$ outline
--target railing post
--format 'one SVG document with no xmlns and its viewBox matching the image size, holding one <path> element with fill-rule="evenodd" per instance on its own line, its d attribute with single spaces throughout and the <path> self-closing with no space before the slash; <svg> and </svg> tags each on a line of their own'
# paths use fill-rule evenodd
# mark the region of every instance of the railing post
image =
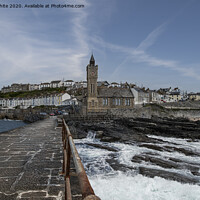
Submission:
<svg viewBox="0 0 200 200">
<path fill-rule="evenodd" d="M 66 131 L 63 121 L 62 123 L 62 135 L 63 149 L 63 160 L 62 173 L 64 176 L 65 172 L 65 162 L 66 156 L 65 158 L 66 144 L 65 136 L 66 134 L 65 135 Z"/>
<path fill-rule="evenodd" d="M 67 145 L 67 156 L 66 169 L 66 176 L 69 177 L 70 173 L 70 165 L 71 151 L 69 143 L 69 139 L 68 138 Z"/>
<path fill-rule="evenodd" d="M 66 157 L 67 157 L 66 161 L 66 165 L 65 168 L 66 166 L 65 170 L 66 168 L 65 178 L 66 184 L 65 195 L 67 198 L 67 200 L 71 200 L 72 199 L 71 194 L 70 179 L 70 166 L 71 152 L 69 143 L 69 139 L 67 139 L 67 148 Z"/>
</svg>

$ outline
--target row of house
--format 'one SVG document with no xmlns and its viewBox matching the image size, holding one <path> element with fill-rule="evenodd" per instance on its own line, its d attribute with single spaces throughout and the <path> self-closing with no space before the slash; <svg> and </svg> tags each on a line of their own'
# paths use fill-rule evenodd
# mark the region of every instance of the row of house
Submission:
<svg viewBox="0 0 200 200">
<path fill-rule="evenodd" d="M 200 93 L 191 93 L 187 94 L 187 92 L 181 92 L 179 88 L 176 88 L 172 89 L 171 87 L 167 88 L 161 88 L 158 90 L 151 90 L 143 88 L 140 88 L 136 86 L 135 86 L 131 88 L 131 90 L 134 96 L 134 100 L 135 104 L 155 103 L 159 103 L 174 102 L 190 100 L 195 101 L 200 101 Z"/>
<path fill-rule="evenodd" d="M 64 87 L 68 89 L 66 90 L 82 88 L 87 88 L 87 81 L 78 81 L 76 82 L 72 80 L 65 80 L 67 81 L 60 80 L 56 80 L 54 81 L 49 82 L 45 82 L 38 84 L 30 84 L 14 83 L 9 86 L 4 86 L 1 90 L 2 93 L 15 92 L 24 91 L 28 91 L 41 90 L 49 88 L 59 88 Z M 115 82 L 109 83 L 106 81 L 98 81 L 98 87 L 123 87 L 123 88 L 128 86 L 128 83 L 117 83 Z"/>
<path fill-rule="evenodd" d="M 8 98 L 10 99 L 5 98 L 1 98 L 0 101 L 0 107 L 3 108 L 14 108 L 18 106 L 21 108 L 25 109 L 29 107 L 42 106 L 42 105 L 47 106 L 54 106 L 73 105 L 77 105 L 77 99 L 71 96 L 67 93 L 59 93 L 61 94 L 56 94 L 52 95 L 42 96 L 30 98 Z"/>
<path fill-rule="evenodd" d="M 135 104 L 155 103 L 176 102 L 190 99 L 191 99 L 189 95 L 186 94 L 188 93 L 181 93 L 180 89 L 178 88 L 171 89 L 173 88 L 169 87 L 171 88 L 161 88 L 158 90 L 151 90 L 143 88 L 140 88 L 136 86 L 135 86 L 131 88 L 131 90 L 134 96 L 134 100 Z"/>
<path fill-rule="evenodd" d="M 2 93 L 12 92 L 27 91 L 40 90 L 48 88 L 53 88 L 68 87 L 72 87 L 74 85 L 74 81 L 72 80 L 68 80 L 64 81 L 60 80 L 55 80 L 57 81 L 46 82 L 39 84 L 22 84 L 14 83 L 10 85 L 12 86 L 4 86 L 1 90 Z"/>
</svg>

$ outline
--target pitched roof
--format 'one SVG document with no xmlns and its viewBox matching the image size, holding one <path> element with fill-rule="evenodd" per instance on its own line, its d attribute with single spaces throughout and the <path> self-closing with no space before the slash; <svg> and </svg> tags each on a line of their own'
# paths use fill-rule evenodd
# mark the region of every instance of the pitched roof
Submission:
<svg viewBox="0 0 200 200">
<path fill-rule="evenodd" d="M 47 82 L 46 82 L 45 83 L 41 83 L 41 85 L 42 85 L 51 84 Z"/>
<path fill-rule="evenodd" d="M 131 88 L 131 90 L 136 90 L 138 92 L 146 93 L 148 92 L 143 89 L 138 87 L 133 87 L 135 88 Z"/>
<path fill-rule="evenodd" d="M 97 84 L 97 86 L 103 86 L 101 85 L 105 86 L 108 86 L 110 84 L 106 81 L 98 81 Z"/>
<path fill-rule="evenodd" d="M 133 98 L 133 95 L 129 89 L 125 88 L 98 88 L 98 97 L 119 97 L 117 98 L 124 97 Z"/>
<path fill-rule="evenodd" d="M 75 82 L 72 80 L 67 80 L 64 82 Z"/>
<path fill-rule="evenodd" d="M 110 84 L 119 85 L 119 83 L 115 82 L 113 82 Z"/>
<path fill-rule="evenodd" d="M 56 81 L 51 81 L 51 83 L 60 83 L 62 81 L 60 80 L 54 80 Z"/>
</svg>

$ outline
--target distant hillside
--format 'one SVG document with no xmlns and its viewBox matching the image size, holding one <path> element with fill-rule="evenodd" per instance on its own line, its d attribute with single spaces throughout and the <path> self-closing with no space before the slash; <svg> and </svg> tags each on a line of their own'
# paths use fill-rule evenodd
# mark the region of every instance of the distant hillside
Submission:
<svg viewBox="0 0 200 200">
<path fill-rule="evenodd" d="M 0 98 L 23 98 L 27 97 L 28 98 L 41 96 L 54 94 L 59 93 L 66 92 L 66 88 L 48 88 L 46 89 L 40 90 L 28 91 L 14 92 L 4 93 L 0 93 Z"/>
</svg>

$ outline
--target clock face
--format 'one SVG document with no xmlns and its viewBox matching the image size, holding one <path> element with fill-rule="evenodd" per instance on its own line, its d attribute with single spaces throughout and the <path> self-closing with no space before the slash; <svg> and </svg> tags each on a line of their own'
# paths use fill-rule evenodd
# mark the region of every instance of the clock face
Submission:
<svg viewBox="0 0 200 200">
<path fill-rule="evenodd" d="M 93 72 L 92 70 L 91 75 L 94 76 L 95 74 L 94 70 Z"/>
</svg>

